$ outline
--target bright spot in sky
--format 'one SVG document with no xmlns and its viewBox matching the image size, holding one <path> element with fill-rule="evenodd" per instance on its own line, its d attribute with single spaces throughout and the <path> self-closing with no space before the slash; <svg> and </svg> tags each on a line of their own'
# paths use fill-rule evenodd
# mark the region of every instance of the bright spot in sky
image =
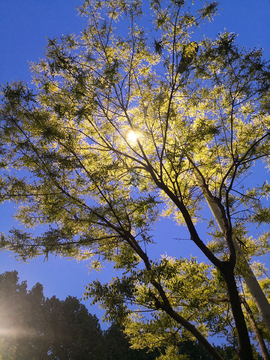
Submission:
<svg viewBox="0 0 270 360">
<path fill-rule="evenodd" d="M 135 131 L 130 131 L 127 136 L 127 138 L 129 142 L 133 142 L 133 143 L 137 141 L 138 137 L 137 133 L 133 132 Z"/>
</svg>

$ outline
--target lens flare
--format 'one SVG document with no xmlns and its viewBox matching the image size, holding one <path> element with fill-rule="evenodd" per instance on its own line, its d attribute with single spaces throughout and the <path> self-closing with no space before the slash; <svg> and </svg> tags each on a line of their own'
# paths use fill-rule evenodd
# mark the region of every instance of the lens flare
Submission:
<svg viewBox="0 0 270 360">
<path fill-rule="evenodd" d="M 135 143 L 138 139 L 138 134 L 133 131 L 130 131 L 127 136 L 127 140 L 132 143 Z"/>
</svg>

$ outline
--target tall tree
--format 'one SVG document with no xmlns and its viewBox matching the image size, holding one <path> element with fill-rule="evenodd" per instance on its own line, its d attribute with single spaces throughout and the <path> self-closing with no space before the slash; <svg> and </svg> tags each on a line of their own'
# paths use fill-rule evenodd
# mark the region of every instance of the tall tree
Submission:
<svg viewBox="0 0 270 360">
<path fill-rule="evenodd" d="M 98 360 L 103 358 L 104 350 L 102 331 L 97 317 L 88 313 L 88 311 L 84 305 L 80 303 L 78 299 L 69 296 L 63 301 L 61 301 L 55 297 L 48 299 L 44 305 L 45 315 L 50 327 L 50 332 L 47 333 L 48 341 L 50 345 L 48 351 L 50 355 L 48 358 L 55 359 L 89 359 Z"/>
<path fill-rule="evenodd" d="M 89 359 L 98 360 L 104 358 L 103 334 L 100 327 L 97 317 L 90 314 L 84 305 L 79 302 L 79 300 L 73 297 L 68 297 L 62 302 L 54 296 L 50 299 L 44 297 L 42 285 L 38 283 L 28 292 L 26 280 L 19 284 L 18 272 L 14 271 L 5 273 L 0 275 L 0 358 L 5 360 L 64 359 Z"/>
<path fill-rule="evenodd" d="M 32 359 L 36 358 L 43 359 L 47 358 L 46 348 L 41 345 L 43 337 L 44 329 L 46 326 L 43 321 L 43 316 L 41 308 L 45 300 L 43 293 L 43 289 L 42 285 L 38 283 L 29 291 L 27 291 L 27 285 L 24 280 L 20 285 L 17 271 L 3 273 L 0 276 L 0 349 L 0 354 L 3 359 Z"/>
<path fill-rule="evenodd" d="M 214 40 L 201 37 L 198 27 L 216 14 L 217 2 L 207 3 L 198 8 L 189 1 L 149 1 L 150 11 L 138 1 L 107 1 L 86 1 L 79 11 L 89 19 L 89 24 L 79 38 L 72 35 L 49 41 L 46 58 L 33 66 L 36 93 L 21 83 L 4 86 L 1 113 L 2 200 L 10 199 L 23 205 L 16 216 L 27 228 L 46 223 L 49 229 L 39 236 L 16 229 L 12 230 L 10 236 L 2 239 L 2 246 L 18 253 L 23 259 L 51 252 L 78 258 L 93 258 L 93 267 L 99 266 L 100 259 L 113 262 L 115 267 L 124 270 L 124 275 L 109 284 L 93 283 L 87 292 L 107 308 L 107 318 L 122 321 L 135 341 L 141 325 L 156 333 L 160 331 L 171 339 L 166 357 L 172 359 L 178 356 L 174 344 L 189 333 L 199 341 L 214 359 L 222 358 L 206 339 L 211 330 L 209 318 L 215 316 L 223 329 L 229 326 L 224 315 L 229 312 L 236 330 L 239 359 L 254 359 L 239 293 L 240 275 L 247 269 L 237 254 L 236 243 L 258 245 L 252 256 L 268 247 L 267 233 L 253 240 L 248 236 L 250 224 L 269 223 L 270 212 L 264 201 L 270 192 L 268 183 L 244 185 L 255 164 L 262 160 L 269 161 L 269 98 L 270 76 L 268 63 L 264 61 L 260 50 L 247 51 L 235 45 L 235 35 L 226 32 Z M 191 239 L 207 258 L 210 265 L 181 259 L 181 248 L 175 259 L 166 257 L 154 262 L 149 255 L 154 242 L 151 230 L 161 215 L 173 217 L 178 224 L 187 226 Z M 202 216 L 202 207 L 209 199 L 216 205 L 223 227 L 212 234 L 214 242 L 208 244 L 205 234 L 200 232 L 195 222 Z M 142 323 L 138 317 L 131 321 L 132 303 L 152 310 L 153 318 Z M 143 29 L 141 15 L 150 13 L 152 28 Z M 217 298 L 217 289 L 225 290 L 226 305 Z M 212 219 L 205 214 L 205 223 L 212 226 Z M 195 309 L 203 309 L 207 301 L 208 305 L 199 315 Z"/>
<path fill-rule="evenodd" d="M 40 359 L 80 359 L 131 360 L 145 360 L 156 359 L 159 355 L 163 356 L 165 347 L 150 352 L 148 347 L 140 350 L 131 348 L 127 337 L 115 322 L 107 330 L 101 331 L 97 318 L 88 313 L 87 309 L 74 297 L 68 297 L 62 302 L 54 296 L 50 299 L 44 297 L 42 285 L 38 283 L 30 290 L 28 290 L 26 281 L 19 283 L 18 272 L 4 272 L 0 277 L 0 358 L 7 360 L 25 359 L 29 360 Z M 187 340 L 178 343 L 179 355 L 188 355 L 192 358 L 207 360 L 211 358 L 197 342 Z M 233 356 L 233 350 L 226 348 L 221 352 L 228 352 L 229 358 Z"/>
</svg>

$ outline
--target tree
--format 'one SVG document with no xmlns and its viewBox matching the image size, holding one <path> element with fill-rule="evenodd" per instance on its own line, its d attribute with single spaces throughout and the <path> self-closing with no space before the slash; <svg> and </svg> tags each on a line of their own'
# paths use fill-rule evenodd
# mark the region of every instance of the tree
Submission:
<svg viewBox="0 0 270 360">
<path fill-rule="evenodd" d="M 103 335 L 104 337 L 104 345 L 105 343 L 104 350 L 105 350 L 104 357 L 105 360 L 127 360 L 125 359 L 134 360 L 153 360 L 157 358 L 161 353 L 156 349 L 150 353 L 148 348 L 137 350 L 130 348 L 130 344 L 127 337 L 121 329 L 117 323 L 112 323 L 108 330 L 104 331 Z"/>
<path fill-rule="evenodd" d="M 98 267 L 101 260 L 113 262 L 115 267 L 124 271 L 122 278 L 115 278 L 111 284 L 92 283 L 85 296 L 92 296 L 106 308 L 108 319 L 122 322 L 133 339 L 134 346 L 141 346 L 138 342 L 140 329 L 148 329 L 151 346 L 157 346 L 152 337 L 168 342 L 167 358 L 180 358 L 175 344 L 190 334 L 199 341 L 214 359 L 222 358 L 205 337 L 218 330 L 237 340 L 239 359 L 254 359 L 247 328 L 248 320 L 241 307 L 241 275 L 247 270 L 235 247 L 238 242 L 247 258 L 268 251 L 268 233 L 260 234 L 261 226 L 256 239 L 249 237 L 250 225 L 269 223 L 270 212 L 265 201 L 269 193 L 269 183 L 243 185 L 251 173 L 253 165 L 269 161 L 269 67 L 260 50 L 247 51 L 237 47 L 234 34 L 225 32 L 214 40 L 202 38 L 197 28 L 216 13 L 217 2 L 207 3 L 198 9 L 188 1 L 149 1 L 153 26 L 151 36 L 142 27 L 140 16 L 149 12 L 136 1 L 86 1 L 79 11 L 89 19 L 89 24 L 79 39 L 72 35 L 49 41 L 45 60 L 33 65 L 34 78 L 37 88 L 35 92 L 22 83 L 4 86 L 1 113 L 2 200 L 12 200 L 23 205 L 15 217 L 28 228 L 47 223 L 48 229 L 39 236 L 14 228 L 2 241 L 2 246 L 14 251 L 23 258 L 52 253 L 73 257 L 93 259 L 93 267 Z M 194 259 L 181 259 L 181 248 L 175 259 L 164 257 L 153 262 L 147 249 L 153 247 L 152 228 L 162 214 L 173 217 L 178 224 L 187 226 L 191 239 L 208 259 L 209 264 L 200 264 Z M 203 214 L 205 223 L 214 228 L 210 242 L 195 224 L 202 216 L 202 208 L 209 199 L 214 203 L 223 225 L 222 234 L 207 214 Z M 152 311 L 152 319 L 130 318 L 136 304 Z M 264 280 L 264 288 L 268 292 L 269 282 Z M 210 319 L 215 319 L 213 330 Z"/>
<path fill-rule="evenodd" d="M 43 289 L 42 285 L 38 283 L 29 291 L 27 291 L 27 285 L 25 281 L 19 284 L 18 273 L 15 271 L 5 273 L 0 275 L 0 315 L 1 319 L 0 352 L 1 358 L 6 359 L 33 359 L 36 357 L 40 359 L 47 359 L 46 352 L 40 342 L 43 337 L 44 329 L 43 317 L 41 307 L 45 300 L 43 293 Z"/>
<path fill-rule="evenodd" d="M 97 317 L 89 314 L 87 309 L 74 297 L 68 297 L 62 302 L 54 296 L 50 299 L 44 297 L 42 284 L 37 283 L 31 290 L 27 291 L 27 285 L 26 281 L 19 284 L 18 272 L 14 271 L 12 272 L 6 272 L 0 275 L 0 315 L 1 319 L 0 346 L 0 357 L 6 360 L 63 359 L 102 359 L 104 354 L 103 339 L 103 335 Z"/>
<path fill-rule="evenodd" d="M 101 331 L 97 318 L 88 313 L 87 309 L 74 297 L 69 296 L 62 302 L 54 296 L 50 299 L 44 297 L 42 284 L 37 283 L 31 290 L 27 290 L 27 281 L 19 282 L 18 273 L 14 271 L 0 274 L 0 314 L 1 318 L 0 347 L 0 357 L 6 360 L 23 359 L 31 360 L 38 359 L 73 359 L 138 360 L 155 359 L 160 355 L 164 354 L 164 348 L 159 349 L 149 352 L 149 347 L 142 350 L 131 349 L 128 339 L 118 325 L 114 322 L 106 331 Z M 187 340 L 179 342 L 179 353 L 188 355 L 193 359 L 211 359 L 198 343 Z M 229 348 L 219 350 L 227 353 L 230 358 L 234 352 Z"/>
<path fill-rule="evenodd" d="M 129 348 L 131 344 L 128 342 L 127 338 L 116 323 L 113 323 L 108 330 L 104 331 L 104 336 L 105 352 L 104 359 L 109 360 L 124 360 L 128 359 L 133 360 L 147 360 L 156 359 L 160 356 L 164 356 L 167 347 L 156 349 L 152 351 L 148 348 L 137 350 Z M 189 340 L 184 338 L 178 345 L 178 354 L 182 356 L 182 359 L 210 360 L 211 357 L 198 342 Z M 224 347 L 226 348 L 217 347 L 218 351 L 223 355 L 226 360 L 232 359 L 235 355 L 235 350 L 231 347 Z"/>
<path fill-rule="evenodd" d="M 68 296 L 65 301 L 61 301 L 55 297 L 47 300 L 44 306 L 45 313 L 50 325 L 50 331 L 47 335 L 50 346 L 49 347 L 49 358 L 54 359 L 89 359 L 98 360 L 103 358 L 104 347 L 103 342 L 103 337 L 99 322 L 96 316 L 89 314 L 85 306 L 79 302 L 79 300 L 74 297 Z"/>
</svg>

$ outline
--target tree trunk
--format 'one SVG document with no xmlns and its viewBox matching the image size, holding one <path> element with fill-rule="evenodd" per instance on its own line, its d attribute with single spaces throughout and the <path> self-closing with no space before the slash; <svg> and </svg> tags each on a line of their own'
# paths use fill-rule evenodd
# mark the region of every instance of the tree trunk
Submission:
<svg viewBox="0 0 270 360">
<path fill-rule="evenodd" d="M 227 286 L 228 293 L 231 306 L 238 336 L 239 344 L 239 360 L 254 360 L 253 354 L 244 316 L 242 311 L 241 304 L 234 276 L 234 273 L 230 263 L 224 263 L 223 273 Z"/>
<path fill-rule="evenodd" d="M 235 238 L 233 236 L 233 241 L 237 255 L 241 260 L 244 266 L 244 270 L 242 275 L 248 288 L 253 299 L 262 317 L 266 327 L 270 334 L 270 305 L 266 297 L 250 267 L 241 250 Z M 216 203 L 206 194 L 204 194 L 207 202 L 209 206 L 222 233 L 224 233 L 224 227 L 223 223 L 221 219 L 221 214 L 219 209 Z"/>
<path fill-rule="evenodd" d="M 254 332 L 259 344 L 264 360 L 270 360 L 269 354 L 264 341 L 259 330 L 255 321 L 251 310 L 245 299 L 241 297 L 241 301 L 244 306 L 246 310 L 247 315 L 249 319 L 250 324 L 253 329 Z"/>
<path fill-rule="evenodd" d="M 248 288 L 251 295 L 258 309 L 266 327 L 270 335 L 270 305 L 266 297 L 250 267 L 241 250 L 235 238 L 233 236 L 233 242 L 238 257 L 244 265 L 244 270 L 242 275 Z M 215 201 L 209 196 L 207 192 L 204 188 L 201 176 L 196 169 L 194 174 L 203 192 L 204 196 L 213 215 L 222 233 L 224 234 L 225 230 L 223 222 L 221 217 L 221 213 L 219 208 Z"/>
</svg>

